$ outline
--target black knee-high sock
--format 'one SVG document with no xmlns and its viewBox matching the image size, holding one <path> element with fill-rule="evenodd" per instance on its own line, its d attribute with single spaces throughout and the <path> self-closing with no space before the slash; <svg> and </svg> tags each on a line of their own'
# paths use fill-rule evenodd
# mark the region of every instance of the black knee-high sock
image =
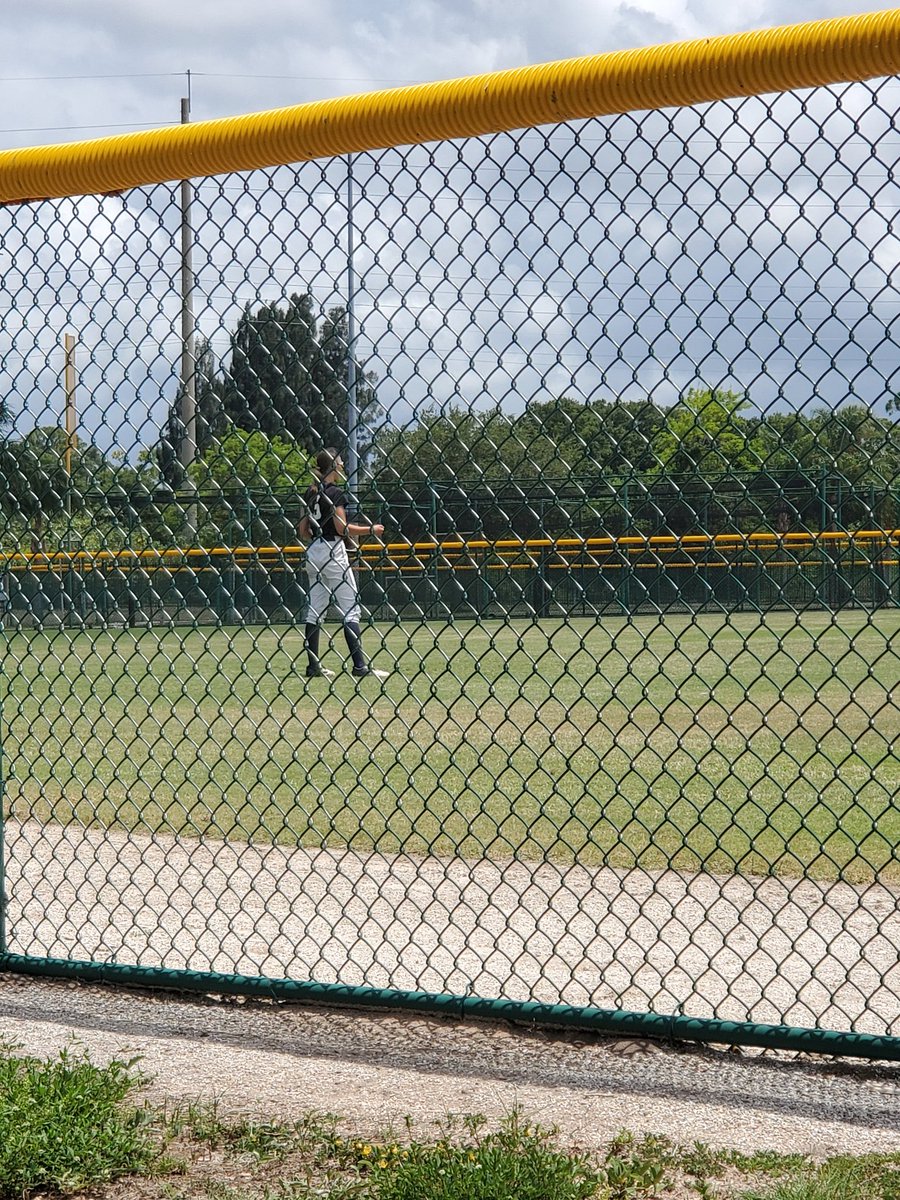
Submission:
<svg viewBox="0 0 900 1200">
<path fill-rule="evenodd" d="M 354 667 L 358 669 L 362 669 L 366 667 L 366 661 L 362 651 L 361 640 L 361 631 L 358 624 L 351 622 L 346 622 L 343 627 L 348 648 L 352 657 Z"/>
<path fill-rule="evenodd" d="M 318 660 L 320 628 L 319 624 L 307 624 L 305 628 L 305 645 L 308 655 L 310 668 L 318 666 Z"/>
</svg>

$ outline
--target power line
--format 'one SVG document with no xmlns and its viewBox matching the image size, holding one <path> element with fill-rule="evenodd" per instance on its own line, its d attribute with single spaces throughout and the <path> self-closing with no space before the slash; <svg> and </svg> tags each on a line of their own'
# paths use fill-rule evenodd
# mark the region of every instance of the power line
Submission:
<svg viewBox="0 0 900 1200">
<path fill-rule="evenodd" d="M 631 169 L 633 176 L 631 191 L 623 197 L 604 198 L 602 194 L 593 198 L 574 192 L 561 198 L 545 192 L 534 199 L 507 194 L 486 205 L 488 211 L 503 212 L 511 205 L 523 207 L 542 201 L 591 209 L 613 209 L 625 213 L 630 209 L 648 209 L 661 213 L 682 211 L 691 192 L 714 180 L 728 181 L 737 177 L 737 172 L 704 172 L 679 185 L 675 180 L 688 177 L 672 171 Z M 765 211 L 784 206 L 807 209 L 826 209 L 837 214 L 844 211 L 879 212 L 887 210 L 896 215 L 896 204 L 871 194 L 868 200 L 846 201 L 842 194 L 828 199 L 809 199 L 784 191 L 769 198 L 749 190 L 740 201 L 727 202 L 717 195 L 702 198 L 708 208 L 721 208 L 727 216 L 733 216 L 734 204 L 751 205 Z M 392 190 L 379 191 L 361 184 L 359 202 L 391 200 L 403 205 L 417 200 L 428 208 L 427 216 L 437 205 L 472 200 L 485 201 L 489 184 L 476 190 L 452 191 L 429 196 L 423 189 L 402 193 Z M 852 180 L 828 174 L 809 172 L 815 181 L 823 183 L 847 183 L 846 190 L 864 191 L 859 181 L 867 179 L 881 180 L 884 187 L 897 187 L 899 183 L 885 173 L 857 171 Z M 664 178 L 673 186 L 681 186 L 680 196 L 661 200 L 641 182 L 652 178 Z M 209 183 L 216 192 L 236 194 L 250 198 L 261 198 L 271 193 L 271 188 L 258 189 Z M 505 175 L 517 174 L 530 178 L 543 176 L 560 178 L 560 187 L 568 176 L 560 177 L 549 169 L 524 167 L 504 170 Z M 335 205 L 342 205 L 336 188 L 315 187 L 299 190 L 308 198 L 319 197 L 333 199 Z M 785 185 L 793 180 L 769 172 L 768 177 Z M 814 197 L 824 193 L 818 188 L 808 194 Z"/>
<path fill-rule="evenodd" d="M 193 76 L 209 78 L 245 79 L 300 81 L 319 82 L 357 82 L 388 83 L 404 85 L 424 84 L 433 80 L 385 78 L 381 77 L 323 76 L 284 74 L 260 74 L 200 72 L 192 72 Z"/>
<path fill-rule="evenodd" d="M 119 73 L 109 74 L 88 74 L 44 76 L 0 77 L 0 83 L 21 82 L 37 82 L 114 79 L 153 78 L 166 78 L 183 76 L 185 71 L 175 72 Z"/>
<path fill-rule="evenodd" d="M 433 82 L 430 80 L 389 78 L 365 76 L 327 76 L 292 74 L 263 74 L 220 72 L 203 72 L 191 71 L 192 76 L 209 78 L 277 80 L 324 82 L 370 82 L 404 84 L 415 84 Z M 54 75 L 50 76 L 8 76 L 0 77 L 0 83 L 68 81 L 90 81 L 97 80 L 183 77 L 186 71 L 177 72 L 158 72 Z"/>
<path fill-rule="evenodd" d="M 169 125 L 177 123 L 171 120 L 157 121 L 152 122 L 128 123 L 85 125 L 68 125 L 37 127 L 14 127 L 0 129 L 0 133 L 23 133 L 90 130 L 95 129 L 115 129 L 156 128 L 162 125 Z"/>
<path fill-rule="evenodd" d="M 373 283 L 364 283 L 362 290 L 375 310 L 389 302 L 401 309 L 420 311 L 445 298 L 451 301 L 447 308 L 463 304 L 473 308 L 487 304 L 500 309 L 516 302 L 541 299 L 566 283 L 569 289 L 560 297 L 563 305 L 576 298 L 588 303 L 579 290 L 579 278 L 567 275 L 562 279 L 530 282 L 528 286 L 506 274 L 489 281 L 470 273 L 456 276 L 435 270 L 369 268 L 365 274 L 380 273 L 387 280 L 377 291 Z M 678 305 L 685 303 L 724 306 L 729 302 L 757 302 L 765 298 L 785 299 L 784 285 L 775 278 L 742 285 L 724 277 L 718 284 L 707 281 L 703 292 L 694 296 L 689 292 L 695 280 L 688 281 L 683 288 L 669 282 L 673 294 L 662 297 Z M 124 297 L 169 296 L 172 282 L 163 278 L 154 282 L 132 277 L 109 276 L 62 284 L 79 290 L 74 303 L 95 304 L 102 297 L 112 306 Z M 814 293 L 791 303 L 808 315 L 813 305 L 832 311 L 838 304 L 842 311 L 852 304 L 868 309 L 891 291 L 888 279 L 882 282 L 865 285 L 857 282 L 853 287 L 820 284 Z M 246 273 L 233 280 L 213 271 L 197 272 L 197 286 L 206 301 L 229 299 L 234 306 L 241 305 L 242 286 L 255 286 L 257 302 L 266 302 L 258 288 L 280 269 L 260 266 L 247 269 L 264 275 L 255 283 Z M 25 312 L 54 313 L 64 302 L 61 297 L 49 304 L 30 304 Z M 503 283 L 508 290 L 498 297 L 490 295 L 490 286 Z M 394 279 L 413 280 L 417 286 L 400 289 L 393 284 Z M 88 287 L 100 289 L 101 296 L 86 297 L 82 291 Z M 103 296 L 104 287 L 119 284 L 115 296 Z M 428 298 L 411 303 L 410 294 L 425 291 Z M 531 308 L 547 316 L 557 312 L 557 308 Z M 661 304 L 660 294 L 664 289 L 661 285 L 649 291 Z M 293 272 L 294 268 L 283 268 L 280 273 Z M 478 296 L 471 295 L 472 288 L 478 288 Z M 437 281 L 437 287 L 422 281 Z M 771 276 L 771 272 L 761 270 L 760 274 Z M 613 266 L 625 266 L 620 259 Z"/>
<path fill-rule="evenodd" d="M 510 341 L 498 348 L 485 340 L 471 349 L 456 346 L 439 349 L 430 344 L 433 339 L 418 329 L 403 334 L 395 331 L 391 336 L 403 346 L 398 352 L 381 345 L 382 339 L 362 334 L 358 340 L 369 343 L 373 357 L 388 355 L 392 363 L 400 359 L 417 362 L 427 355 L 445 363 L 488 354 L 498 360 L 519 356 L 528 362 L 559 362 L 559 356 L 590 348 L 575 330 L 556 348 L 546 336 L 529 350 Z M 806 312 L 775 317 L 770 313 L 767 321 L 758 321 L 756 327 L 771 336 L 805 337 L 811 344 L 809 349 L 824 352 L 825 345 L 842 347 L 866 356 L 868 340 L 851 340 L 852 330 L 839 317 L 819 319 L 813 329 L 804 323 L 813 319 L 814 314 Z M 153 337 L 149 333 L 138 342 L 124 338 L 114 344 L 100 341 L 85 347 L 93 364 L 100 356 L 125 368 L 131 363 L 152 361 L 165 356 L 165 348 L 181 346 L 181 340 L 175 332 Z M 10 356 L 25 363 L 37 355 L 43 359 L 47 369 L 56 372 L 49 359 L 59 347 L 34 345 L 24 351 L 10 345 L 0 356 L 0 370 Z M 473 321 L 459 331 L 459 339 L 465 337 L 474 329 L 486 339 L 499 327 L 506 335 L 516 331 L 507 320 L 497 320 L 486 330 Z M 611 312 L 586 314 L 598 325 L 608 324 L 612 319 L 628 320 L 631 314 L 618 305 Z M 531 308 L 515 315 L 523 322 L 542 316 L 559 316 L 573 323 L 557 309 Z M 230 332 L 220 328 L 204 339 L 212 346 L 231 345 Z M 712 343 L 726 334 L 740 332 L 731 321 L 714 331 L 705 331 L 705 338 Z M 667 322 L 689 323 L 695 328 L 697 313 L 670 314 Z M 626 340 L 634 335 L 648 348 L 664 335 L 660 331 L 652 337 L 633 331 Z M 830 323 L 836 319 L 848 336 L 837 336 L 835 332 L 823 332 L 822 326 Z M 420 312 L 429 305 L 403 305 L 406 312 Z M 792 353 L 788 346 L 778 346 L 781 353 Z M 414 344 L 414 334 L 424 339 L 423 344 Z M 446 326 L 442 332 L 449 338 L 453 331 Z M 128 358 L 123 353 L 125 346 L 134 352 Z M 607 331 L 602 336 L 616 341 Z M 740 353 L 753 349 L 747 344 Z M 878 347 L 888 339 L 885 335 Z"/>
<path fill-rule="evenodd" d="M 776 322 L 804 320 L 825 313 L 842 322 L 850 319 L 850 306 L 863 311 L 853 322 L 875 313 L 870 310 L 879 302 L 886 302 L 889 284 L 881 285 L 868 300 L 858 287 L 854 296 L 845 290 L 821 289 L 808 299 L 788 302 L 777 282 L 741 291 L 729 284 L 709 285 L 709 291 L 694 296 L 689 289 L 660 297 L 660 288 L 643 294 L 654 296 L 658 306 L 667 301 L 674 310 L 687 305 L 702 305 L 705 313 L 711 306 L 721 310 L 731 304 L 752 303 L 762 310 L 764 301 L 768 298 L 766 324 L 774 328 Z M 476 296 L 460 295 L 461 287 L 478 283 L 472 276 L 460 281 L 446 279 L 444 287 L 425 288 L 427 295 L 421 299 L 410 300 L 410 290 L 400 292 L 388 286 L 378 292 L 364 286 L 361 293 L 368 297 L 368 307 L 373 316 L 388 311 L 422 312 L 437 307 L 458 312 L 461 305 L 472 311 L 486 307 L 502 312 L 518 303 L 528 311 L 522 315 L 571 317 L 575 315 L 573 301 L 578 300 L 585 306 L 585 312 L 576 315 L 601 321 L 625 310 L 616 305 L 609 313 L 590 306 L 573 284 L 556 306 L 542 307 L 528 301 L 545 299 L 548 289 L 523 291 L 494 297 L 485 292 Z M 219 291 L 212 289 L 200 292 L 206 301 L 229 300 L 235 307 L 240 304 L 239 291 Z M 783 298 L 795 311 L 785 314 L 771 312 L 771 299 L 774 295 L 775 302 Z M 30 305 L 28 311 L 46 314 L 56 311 L 60 306 L 59 302 L 47 305 Z M 687 313 L 669 312 L 668 320 L 688 320 Z M 124 290 L 109 303 L 137 294 Z M 219 329 L 213 336 L 230 336 L 229 331 Z M 79 302 L 96 304 L 97 300 L 79 297 Z M 834 296 L 835 302 L 828 303 L 828 295 Z M 846 317 L 837 316 L 837 307 Z M 439 274 L 428 278 L 444 279 Z M 139 295 L 147 295 L 146 288 Z"/>
<path fill-rule="evenodd" d="M 433 83 L 434 79 L 338 75 L 326 76 L 291 73 L 287 74 L 228 72 L 213 72 L 191 71 L 195 77 L 230 79 L 248 79 L 323 82 L 371 82 L 406 85 L 412 85 Z M 186 71 L 168 72 L 132 72 L 30 76 L 0 76 L 0 83 L 68 81 L 87 81 L 113 79 L 170 78 L 185 76 Z M 892 81 L 887 80 L 883 86 L 889 86 Z"/>
</svg>

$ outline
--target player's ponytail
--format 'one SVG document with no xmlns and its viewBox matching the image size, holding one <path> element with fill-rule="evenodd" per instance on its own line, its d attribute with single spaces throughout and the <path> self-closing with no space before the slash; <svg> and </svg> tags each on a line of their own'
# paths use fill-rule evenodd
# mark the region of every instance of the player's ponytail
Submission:
<svg viewBox="0 0 900 1200">
<path fill-rule="evenodd" d="M 327 448 L 318 452 L 315 459 L 315 470 L 319 477 L 323 478 L 331 471 L 335 468 L 336 464 L 340 457 L 339 451 L 334 448 Z"/>
</svg>

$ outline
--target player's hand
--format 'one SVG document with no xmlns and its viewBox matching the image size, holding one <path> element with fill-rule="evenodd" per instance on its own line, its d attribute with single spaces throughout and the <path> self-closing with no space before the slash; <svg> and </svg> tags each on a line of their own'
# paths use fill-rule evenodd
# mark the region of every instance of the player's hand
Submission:
<svg viewBox="0 0 900 1200">
<path fill-rule="evenodd" d="M 376 536 L 380 537 L 384 532 L 384 524 L 373 524 L 371 527 L 371 533 Z"/>
</svg>

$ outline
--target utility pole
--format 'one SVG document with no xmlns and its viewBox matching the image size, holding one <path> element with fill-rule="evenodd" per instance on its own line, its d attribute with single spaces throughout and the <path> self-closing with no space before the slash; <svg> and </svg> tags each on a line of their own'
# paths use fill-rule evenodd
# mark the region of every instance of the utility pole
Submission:
<svg viewBox="0 0 900 1200">
<path fill-rule="evenodd" d="M 348 485 L 353 502 L 358 504 L 359 492 L 358 422 L 358 406 L 357 375 L 355 357 L 355 291 L 354 244 L 352 155 L 347 154 L 347 268 L 348 284 L 347 315 L 348 342 L 347 393 L 347 428 L 348 444 L 347 451 Z"/>
<path fill-rule="evenodd" d="M 67 477 L 71 480 L 73 450 L 77 448 L 75 393 L 75 348 L 76 340 L 74 334 L 66 333 L 64 337 L 65 361 L 64 379 L 65 395 L 65 428 L 66 434 L 65 469 Z M 71 517 L 70 495 L 68 499 L 68 512 Z"/>
<path fill-rule="evenodd" d="M 76 337 L 67 332 L 64 336 L 64 354 L 65 426 L 66 440 L 64 461 L 66 478 L 66 488 L 65 505 L 66 517 L 65 548 L 69 551 L 71 544 L 71 533 L 72 507 L 71 484 L 73 450 L 77 447 L 75 392 L 76 383 L 75 356 Z"/>
<path fill-rule="evenodd" d="M 182 470 L 184 491 L 191 492 L 194 485 L 187 472 L 195 460 L 197 445 L 196 412 L 196 369 L 193 301 L 194 277 L 192 261 L 193 233 L 191 225 L 192 184 L 189 179 L 181 180 L 181 361 L 179 386 L 181 398 L 179 460 Z M 197 507 L 194 501 L 186 507 L 186 521 L 188 537 L 191 542 L 195 541 L 197 528 Z M 191 101 L 191 77 L 187 71 L 187 97 L 181 99 L 181 124 L 190 123 Z"/>
<path fill-rule="evenodd" d="M 76 377 L 75 364 L 75 351 L 76 339 L 73 334 L 67 332 L 64 336 L 64 349 L 65 431 L 66 435 L 65 458 L 66 490 L 65 500 L 66 522 L 64 544 L 67 552 L 71 551 L 72 539 L 72 454 L 77 445 L 75 396 Z M 70 558 L 66 564 L 62 595 L 63 604 L 67 596 L 71 610 L 74 614 L 75 581 L 72 575 L 72 563 Z"/>
</svg>

